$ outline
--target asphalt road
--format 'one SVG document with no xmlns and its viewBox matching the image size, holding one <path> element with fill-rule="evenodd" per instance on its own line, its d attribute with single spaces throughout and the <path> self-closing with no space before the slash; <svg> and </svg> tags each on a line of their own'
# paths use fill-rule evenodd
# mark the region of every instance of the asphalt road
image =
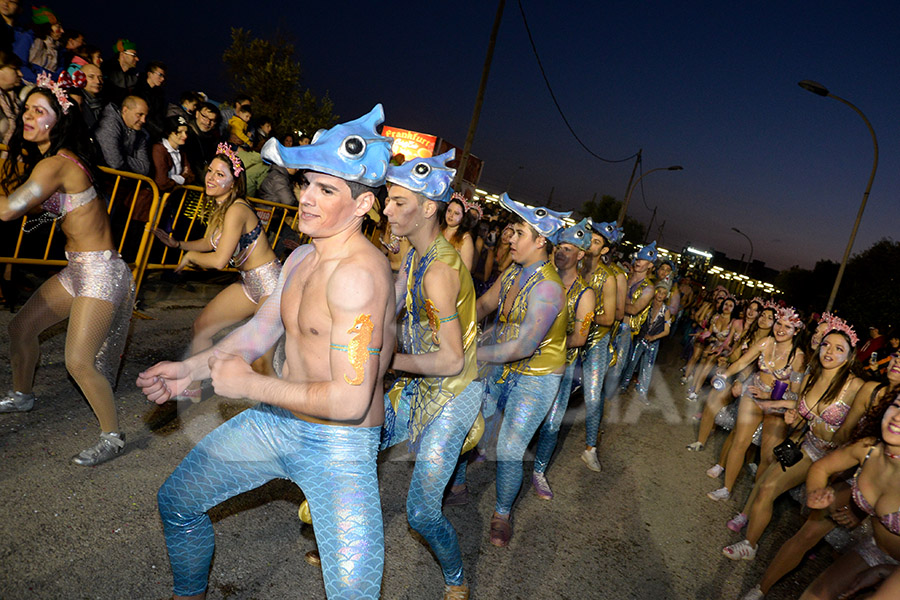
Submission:
<svg viewBox="0 0 900 600">
<path fill-rule="evenodd" d="M 802 522 L 796 503 L 781 499 L 756 561 L 735 563 L 722 556 L 720 548 L 740 539 L 724 526 L 739 506 L 738 501 L 713 503 L 704 494 L 719 485 L 705 476 L 725 436 L 717 435 L 703 453 L 688 453 L 683 446 L 694 439 L 696 427 L 691 418 L 699 406 L 687 402 L 677 378 L 677 347 L 673 340 L 664 346 L 648 405 L 628 396 L 607 407 L 600 452 L 603 473 L 587 471 L 579 457 L 584 441 L 584 407 L 578 392 L 573 396 L 548 478 L 555 494 L 553 501 L 541 501 L 527 484 L 514 508 L 515 532 L 509 548 L 494 548 L 488 541 L 488 526 L 495 499 L 493 462 L 478 463 L 469 469 L 472 503 L 444 510 L 460 534 L 464 564 L 474 599 L 735 599 L 757 582 L 769 559 Z M 117 390 L 118 410 L 128 443 L 124 455 L 98 468 L 83 468 L 70 463 L 70 457 L 96 441 L 99 429 L 91 410 L 65 371 L 63 360 L 64 326 L 58 326 L 42 336 L 42 356 L 34 390 L 40 399 L 30 413 L 0 415 L 0 597 L 4 599 L 158 599 L 170 596 L 171 578 L 155 497 L 160 485 L 199 438 L 250 404 L 216 397 L 199 404 L 149 405 L 133 384 L 138 371 L 159 360 L 178 358 L 188 345 L 191 323 L 220 282 L 196 281 L 189 288 L 167 285 L 154 278 L 145 285 L 144 319 L 135 319 Z M 313 532 L 296 518 L 303 493 L 289 481 L 276 481 L 218 506 L 212 513 L 218 543 L 207 596 L 211 599 L 325 598 L 320 570 L 304 562 L 305 553 L 314 548 Z M 386 545 L 383 599 L 441 599 L 442 580 L 437 562 L 406 523 L 405 500 L 412 464 L 402 446 L 384 454 L 379 467 Z M 811 559 L 772 590 L 771 600 L 794 598 L 831 559 L 830 547 L 819 545 Z M 7 353 L 10 312 L 0 311 L 0 348 Z M 743 502 L 751 481 L 744 475 L 733 494 Z M 0 374 L 0 386 L 10 387 L 9 369 Z"/>
</svg>

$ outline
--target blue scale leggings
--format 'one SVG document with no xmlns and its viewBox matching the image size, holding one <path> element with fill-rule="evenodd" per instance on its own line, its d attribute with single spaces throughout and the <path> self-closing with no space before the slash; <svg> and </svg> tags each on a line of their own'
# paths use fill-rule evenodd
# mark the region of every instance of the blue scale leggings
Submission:
<svg viewBox="0 0 900 600">
<path fill-rule="evenodd" d="M 497 385 L 493 376 L 489 381 L 489 393 L 495 398 L 499 399 L 497 411 L 487 418 L 484 436 L 488 440 L 497 422 L 501 422 L 497 443 L 496 512 L 502 515 L 509 515 L 522 484 L 523 476 L 523 458 L 528 445 L 545 418 L 558 392 L 562 374 L 551 374 L 536 376 L 517 375 L 512 374 L 506 382 Z M 461 460 L 453 484 L 460 485 L 466 481 L 466 460 Z"/>
<path fill-rule="evenodd" d="M 639 367 L 639 372 L 636 384 L 637 392 L 642 396 L 646 397 L 648 393 L 659 346 L 659 339 L 649 343 L 641 341 L 637 341 L 634 345 L 628 365 L 623 374 L 621 389 L 626 389 L 634 375 L 634 371 Z"/>
<path fill-rule="evenodd" d="M 559 431 L 567 408 L 577 363 L 577 359 L 568 364 L 561 380 L 558 392 L 544 421 L 539 434 L 534 465 L 534 472 L 545 473 L 553 453 L 557 444 Z"/>
<path fill-rule="evenodd" d="M 582 365 L 583 373 L 582 374 L 586 415 L 585 419 L 586 439 L 586 446 L 596 447 L 599 428 L 603 417 L 604 405 L 604 397 L 603 390 L 610 359 L 609 344 L 609 332 L 584 353 Z"/>
<path fill-rule="evenodd" d="M 443 493 L 455 470 L 464 441 L 476 418 L 481 407 L 483 388 L 482 382 L 476 381 L 469 384 L 460 395 L 451 399 L 422 435 L 408 494 L 406 507 L 408 522 L 429 544 L 439 562 L 446 585 L 461 585 L 464 580 L 463 563 L 456 530 L 442 512 Z"/>
<path fill-rule="evenodd" d="M 309 503 L 322 566 L 327 599 L 377 599 L 380 595 L 384 558 L 383 528 L 376 465 L 380 428 L 355 428 L 310 423 L 294 417 L 288 410 L 261 403 L 230 419 L 201 440 L 159 489 L 158 503 L 174 578 L 174 594 L 195 595 L 205 591 L 214 547 L 214 531 L 206 511 L 225 500 L 277 478 L 289 479 L 301 487 Z"/>
</svg>

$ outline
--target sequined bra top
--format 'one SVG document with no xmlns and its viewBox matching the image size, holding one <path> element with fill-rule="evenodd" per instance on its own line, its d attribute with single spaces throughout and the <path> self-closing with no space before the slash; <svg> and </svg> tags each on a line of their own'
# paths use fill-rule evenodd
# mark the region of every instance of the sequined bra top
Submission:
<svg viewBox="0 0 900 600">
<path fill-rule="evenodd" d="M 824 409 L 820 415 L 813 412 L 808 408 L 805 396 L 800 398 L 797 408 L 800 415 L 814 426 L 820 423 L 824 425 L 827 430 L 833 432 L 837 431 L 844 422 L 850 410 L 850 405 L 845 402 L 844 397 L 849 385 L 849 380 L 840 393 L 838 400 Z"/>
<path fill-rule="evenodd" d="M 774 359 L 771 363 L 767 363 L 762 353 L 759 354 L 758 361 L 758 366 L 760 371 L 771 375 L 776 379 L 783 381 L 787 381 L 789 379 L 792 369 L 790 362 L 786 363 L 781 369 L 774 369 Z"/>
<path fill-rule="evenodd" d="M 868 452 L 863 462 L 857 469 L 851 481 L 851 492 L 854 502 L 866 513 L 876 518 L 892 533 L 896 535 L 900 535 L 900 510 L 884 515 L 877 515 L 875 509 L 866 499 L 861 492 L 858 485 L 858 477 L 874 448 L 874 445 Z"/>
<path fill-rule="evenodd" d="M 43 210 L 60 219 L 70 212 L 93 201 L 97 196 L 96 190 L 92 186 L 80 192 L 74 193 L 66 193 L 57 191 L 41 204 Z M 78 160 L 63 153 L 58 153 L 57 156 L 70 160 L 86 173 L 91 180 L 90 174 Z"/>
<path fill-rule="evenodd" d="M 258 241 L 262 228 L 262 222 L 258 221 L 256 226 L 250 231 L 241 235 L 238 240 L 238 242 L 230 261 L 231 266 L 235 268 L 240 268 L 246 261 L 252 253 Z M 221 231 L 219 228 L 210 238 L 210 245 L 216 250 L 221 236 Z"/>
</svg>

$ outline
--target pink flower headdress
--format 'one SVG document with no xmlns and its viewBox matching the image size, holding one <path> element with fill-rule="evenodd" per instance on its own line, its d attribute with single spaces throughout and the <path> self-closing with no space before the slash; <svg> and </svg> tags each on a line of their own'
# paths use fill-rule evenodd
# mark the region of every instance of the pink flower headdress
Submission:
<svg viewBox="0 0 900 600">
<path fill-rule="evenodd" d="M 855 330 L 843 319 L 829 313 L 825 313 L 820 321 L 825 323 L 829 326 L 823 338 L 833 332 L 840 332 L 845 334 L 848 338 L 852 347 L 856 347 L 859 340 Z"/>
<path fill-rule="evenodd" d="M 483 218 L 483 210 L 479 203 L 474 201 L 470 203 L 465 201 L 465 199 L 463 199 L 464 208 L 467 213 L 469 209 L 474 209 L 478 214 L 479 221 Z"/>
<path fill-rule="evenodd" d="M 226 156 L 232 164 L 234 177 L 238 177 L 243 172 L 244 168 L 242 162 L 230 145 L 224 142 L 217 145 L 216 154 L 221 154 Z"/>
<path fill-rule="evenodd" d="M 46 73 L 39 74 L 36 79 L 36 86 L 42 88 L 49 90 L 56 98 L 62 110 L 63 114 L 68 114 L 68 110 L 72 106 L 72 102 L 69 98 L 66 89 L 71 88 L 83 88 L 86 83 L 86 77 L 83 72 L 79 70 L 73 75 L 69 75 L 68 71 L 63 71 L 56 82 Z"/>
<path fill-rule="evenodd" d="M 796 330 L 803 329 L 803 323 L 794 307 L 784 307 L 777 310 L 776 316 L 776 320 L 782 320 L 786 321 Z"/>
</svg>

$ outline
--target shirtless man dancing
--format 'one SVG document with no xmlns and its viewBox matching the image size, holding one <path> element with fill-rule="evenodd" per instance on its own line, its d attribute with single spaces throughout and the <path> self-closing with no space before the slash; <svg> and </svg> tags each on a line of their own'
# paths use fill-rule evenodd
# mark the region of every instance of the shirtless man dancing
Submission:
<svg viewBox="0 0 900 600">
<path fill-rule="evenodd" d="M 263 158 L 282 167 L 304 169 L 307 184 L 300 199 L 299 231 L 312 237 L 312 244 L 294 250 L 284 265 L 277 288 L 251 320 L 210 349 L 181 362 L 161 362 L 140 374 L 137 383 L 151 402 L 162 403 L 181 393 L 192 381 L 211 378 L 216 394 L 231 398 L 247 398 L 260 403 L 229 420 L 200 441 L 158 491 L 158 499 L 174 581 L 175 598 L 204 598 L 215 536 L 207 511 L 222 501 L 279 477 L 292 480 L 303 490 L 312 512 L 327 598 L 378 599 L 384 563 L 383 525 L 375 465 L 384 411 L 382 378 L 394 345 L 394 296 L 391 272 L 385 256 L 360 232 L 363 218 L 374 203 L 376 189 L 384 183 L 392 142 L 375 131 L 384 118 L 379 104 L 367 116 L 319 133 L 314 144 L 286 149 L 271 139 L 262 150 Z M 256 374 L 248 364 L 271 348 L 284 333 L 286 358 L 282 379 Z"/>
</svg>

